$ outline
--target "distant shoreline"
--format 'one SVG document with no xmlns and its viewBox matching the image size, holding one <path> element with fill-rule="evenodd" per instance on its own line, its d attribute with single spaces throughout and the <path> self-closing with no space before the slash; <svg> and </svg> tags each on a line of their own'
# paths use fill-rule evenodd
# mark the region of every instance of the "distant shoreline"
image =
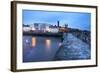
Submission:
<svg viewBox="0 0 100 73">
<path fill-rule="evenodd" d="M 63 33 L 57 32 L 59 33 L 55 33 L 45 32 L 23 32 L 23 35 L 27 35 L 34 36 L 46 36 L 51 37 L 49 36 L 56 37 L 63 37 Z"/>
</svg>

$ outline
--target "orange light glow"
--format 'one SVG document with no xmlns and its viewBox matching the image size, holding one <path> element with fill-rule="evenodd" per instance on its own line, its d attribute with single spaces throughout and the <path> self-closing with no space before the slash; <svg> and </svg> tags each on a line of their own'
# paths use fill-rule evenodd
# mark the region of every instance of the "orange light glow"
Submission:
<svg viewBox="0 0 100 73">
<path fill-rule="evenodd" d="M 36 45 L 36 38 L 34 37 L 32 37 L 32 47 L 35 47 Z"/>
<path fill-rule="evenodd" d="M 50 48 L 51 44 L 51 40 L 47 39 L 46 42 L 46 47 L 49 48 Z"/>
</svg>

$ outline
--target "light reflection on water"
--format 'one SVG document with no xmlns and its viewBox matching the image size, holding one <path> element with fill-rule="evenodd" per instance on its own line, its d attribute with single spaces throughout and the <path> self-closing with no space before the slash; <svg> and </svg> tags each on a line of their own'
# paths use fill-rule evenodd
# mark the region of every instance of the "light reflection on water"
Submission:
<svg viewBox="0 0 100 73">
<path fill-rule="evenodd" d="M 50 49 L 51 45 L 51 40 L 50 39 L 46 39 L 45 42 L 46 47 L 49 49 Z M 36 41 L 37 43 L 36 37 L 32 37 L 32 47 L 36 47 Z M 26 43 L 30 41 L 26 40 Z"/>
<path fill-rule="evenodd" d="M 35 47 L 36 45 L 36 38 L 34 37 L 32 37 L 32 47 Z"/>
<path fill-rule="evenodd" d="M 46 43 L 45 43 L 47 48 L 50 49 L 51 44 L 51 40 L 50 39 L 46 39 Z"/>
<path fill-rule="evenodd" d="M 23 36 L 23 62 L 30 62 L 45 61 L 52 61 L 53 60 L 56 53 L 59 48 L 59 44 L 61 41 L 61 39 L 56 37 L 44 37 L 30 36 Z"/>
</svg>

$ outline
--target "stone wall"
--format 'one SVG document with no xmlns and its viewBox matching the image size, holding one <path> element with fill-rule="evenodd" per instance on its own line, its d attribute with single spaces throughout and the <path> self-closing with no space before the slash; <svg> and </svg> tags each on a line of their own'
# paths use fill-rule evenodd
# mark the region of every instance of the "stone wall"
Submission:
<svg viewBox="0 0 100 73">
<path fill-rule="evenodd" d="M 84 31 L 77 29 L 70 29 L 70 31 L 69 32 L 73 34 L 75 36 L 80 39 L 84 42 L 90 45 L 91 39 L 91 32 L 90 31 L 86 31 L 82 30 Z"/>
</svg>

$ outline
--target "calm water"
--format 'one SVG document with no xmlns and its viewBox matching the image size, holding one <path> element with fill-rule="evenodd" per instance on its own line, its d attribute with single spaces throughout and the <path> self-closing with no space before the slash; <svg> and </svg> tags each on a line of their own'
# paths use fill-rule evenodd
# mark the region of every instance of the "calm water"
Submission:
<svg viewBox="0 0 100 73">
<path fill-rule="evenodd" d="M 59 48 L 61 41 L 61 39 L 56 37 L 46 37 L 32 36 L 23 36 L 23 62 L 29 62 L 44 61 L 50 61 L 54 60 L 55 55 L 57 51 Z"/>
</svg>

